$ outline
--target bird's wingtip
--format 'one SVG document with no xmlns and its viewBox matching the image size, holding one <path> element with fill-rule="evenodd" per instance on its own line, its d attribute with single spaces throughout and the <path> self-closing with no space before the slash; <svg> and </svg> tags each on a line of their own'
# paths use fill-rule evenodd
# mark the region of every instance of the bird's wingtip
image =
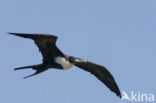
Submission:
<svg viewBox="0 0 156 103">
<path fill-rule="evenodd" d="M 115 94 L 120 98 L 121 98 L 121 94 L 120 91 L 117 93 Z"/>
<path fill-rule="evenodd" d="M 115 92 L 116 95 L 120 98 L 121 98 L 121 94 L 120 90 L 119 90 Z"/>
<path fill-rule="evenodd" d="M 18 33 L 8 32 L 7 33 L 7 34 L 16 35 Z"/>
<path fill-rule="evenodd" d="M 121 100 L 121 94 L 120 94 L 118 96 Z"/>
<path fill-rule="evenodd" d="M 7 32 L 7 34 L 13 34 L 11 32 Z"/>
</svg>

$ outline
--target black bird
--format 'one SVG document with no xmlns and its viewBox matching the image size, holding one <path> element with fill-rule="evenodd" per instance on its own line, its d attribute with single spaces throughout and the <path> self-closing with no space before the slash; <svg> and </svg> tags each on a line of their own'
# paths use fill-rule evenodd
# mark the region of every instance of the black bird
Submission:
<svg viewBox="0 0 156 103">
<path fill-rule="evenodd" d="M 35 44 L 38 46 L 39 50 L 41 53 L 43 57 L 43 61 L 42 64 L 33 65 L 29 66 L 27 66 L 16 68 L 14 69 L 17 70 L 31 68 L 36 71 L 34 74 L 24 77 L 24 79 L 35 75 L 45 71 L 51 68 L 54 68 L 64 70 L 71 68 L 74 65 L 84 70 L 89 72 L 94 75 L 109 88 L 112 92 L 117 93 L 115 94 L 121 98 L 121 94 L 119 89 L 113 77 L 110 73 L 104 66 L 87 61 L 82 59 L 76 58 L 75 57 L 66 55 L 59 50 L 56 45 L 57 36 L 46 34 L 34 34 L 16 33 L 8 33 L 10 34 L 18 36 L 25 38 L 28 38 L 34 40 Z"/>
</svg>

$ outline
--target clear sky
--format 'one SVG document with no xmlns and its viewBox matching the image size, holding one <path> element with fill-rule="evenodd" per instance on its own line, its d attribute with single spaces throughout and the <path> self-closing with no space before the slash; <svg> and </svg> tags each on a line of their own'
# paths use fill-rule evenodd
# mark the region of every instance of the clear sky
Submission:
<svg viewBox="0 0 156 103">
<path fill-rule="evenodd" d="M 114 77 L 121 91 L 125 91 L 130 95 L 131 91 L 143 93 L 153 93 L 156 97 L 156 84 L 155 80 L 156 68 L 156 0 L 0 0 L 0 58 L 1 69 L 0 76 L 0 103 L 126 103 L 124 102 L 131 103 L 131 102 L 121 100 L 96 78 L 91 74 L 73 66 L 70 70 L 63 71 L 54 69 L 51 69 L 39 75 L 24 80 L 23 77 L 33 73 L 32 69 L 14 72 L 13 68 L 17 67 L 41 63 L 42 57 L 32 40 L 15 37 L 16 36 L 7 35 L 7 32 L 41 33 L 45 33 L 54 34 L 58 36 L 57 46 L 66 54 L 81 58 L 101 64 L 107 67 Z"/>
</svg>

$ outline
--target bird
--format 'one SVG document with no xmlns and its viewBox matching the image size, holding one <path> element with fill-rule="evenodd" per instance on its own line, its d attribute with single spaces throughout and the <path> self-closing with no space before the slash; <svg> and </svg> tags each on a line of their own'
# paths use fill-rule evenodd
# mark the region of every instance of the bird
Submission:
<svg viewBox="0 0 156 103">
<path fill-rule="evenodd" d="M 71 56 L 64 54 L 61 50 L 60 51 L 56 45 L 56 42 L 58 37 L 55 35 L 46 34 L 28 33 L 14 33 L 10 32 L 7 34 L 9 34 L 25 38 L 32 39 L 39 49 L 40 53 L 41 52 L 43 59 L 42 58 L 42 63 L 40 64 L 33 65 L 21 67 L 16 68 L 13 70 L 30 69 L 36 70 L 35 73 L 32 74 L 23 78 L 24 79 L 25 79 L 32 76 L 36 75 L 45 71 L 51 68 L 59 69 L 61 70 L 65 70 L 69 69 L 73 66 L 75 66 L 84 70 L 91 73 L 92 74 L 96 77 L 104 84 L 113 92 L 119 97 L 121 98 L 121 94 L 118 86 L 114 78 L 110 72 L 104 66 L 82 59 L 72 56 Z"/>
</svg>

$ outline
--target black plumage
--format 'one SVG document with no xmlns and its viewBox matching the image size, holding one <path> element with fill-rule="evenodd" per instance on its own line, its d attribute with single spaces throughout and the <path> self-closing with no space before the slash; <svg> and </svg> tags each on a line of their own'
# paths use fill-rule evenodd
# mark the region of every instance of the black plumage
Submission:
<svg viewBox="0 0 156 103">
<path fill-rule="evenodd" d="M 89 72 L 94 75 L 102 82 L 112 91 L 118 96 L 121 97 L 121 94 L 119 89 L 113 77 L 110 73 L 104 66 L 87 61 L 82 59 L 76 58 L 72 56 L 69 56 L 63 53 L 57 48 L 56 44 L 57 36 L 46 34 L 34 34 L 16 33 L 8 33 L 10 34 L 18 36 L 25 38 L 28 38 L 34 40 L 35 44 L 38 46 L 39 50 L 41 53 L 43 57 L 43 63 L 35 65 L 27 66 L 23 67 L 15 68 L 15 70 L 31 68 L 37 71 L 33 74 L 25 77 L 23 78 L 27 78 L 35 75 L 45 71 L 51 68 L 61 69 L 63 70 L 71 68 L 74 65 L 84 70 Z"/>
</svg>

